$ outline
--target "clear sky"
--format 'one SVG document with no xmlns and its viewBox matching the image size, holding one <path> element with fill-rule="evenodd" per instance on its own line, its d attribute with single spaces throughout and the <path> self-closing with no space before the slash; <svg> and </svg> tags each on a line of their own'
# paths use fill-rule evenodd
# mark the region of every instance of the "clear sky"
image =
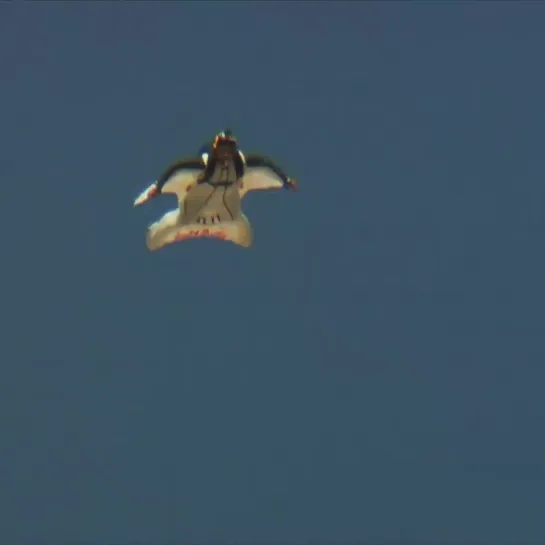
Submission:
<svg viewBox="0 0 545 545">
<path fill-rule="evenodd" d="M 545 254 L 544 249 L 545 153 L 544 5 L 536 2 L 389 2 L 191 2 L 16 2 L 0 4 L 0 152 L 2 251 L 0 377 L 0 545 L 329 544 L 537 545 L 545 543 Z M 145 249 L 145 227 L 176 203 L 168 196 L 133 210 L 132 201 L 172 160 L 191 154 L 226 125 L 237 133 L 243 150 L 270 154 L 299 182 L 300 191 L 251 194 L 243 203 L 257 236 L 250 251 L 214 240 L 184 242 L 152 254 Z"/>
</svg>

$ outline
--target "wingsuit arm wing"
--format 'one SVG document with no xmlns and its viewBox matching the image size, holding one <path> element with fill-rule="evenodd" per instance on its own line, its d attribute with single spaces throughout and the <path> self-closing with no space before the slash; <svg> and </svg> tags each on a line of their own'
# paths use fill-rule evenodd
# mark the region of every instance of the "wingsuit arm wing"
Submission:
<svg viewBox="0 0 545 545">
<path fill-rule="evenodd" d="M 185 191 L 188 185 L 194 182 L 197 176 L 202 172 L 205 167 L 203 159 L 198 157 L 193 157 L 178 161 L 170 165 L 160 176 L 156 183 L 160 194 L 170 193 L 179 194 L 180 190 Z"/>
<path fill-rule="evenodd" d="M 250 154 L 245 155 L 246 169 L 246 173 L 244 177 L 244 191 L 286 188 L 296 190 L 296 182 L 289 177 L 273 160 L 266 156 L 259 154 Z"/>
<path fill-rule="evenodd" d="M 145 190 L 141 194 L 134 202 L 135 207 L 140 205 L 161 194 L 176 194 L 179 200 L 183 200 L 188 189 L 191 184 L 195 183 L 199 175 L 203 172 L 205 165 L 202 158 L 192 157 L 175 162 L 165 169 L 158 179 Z"/>
</svg>

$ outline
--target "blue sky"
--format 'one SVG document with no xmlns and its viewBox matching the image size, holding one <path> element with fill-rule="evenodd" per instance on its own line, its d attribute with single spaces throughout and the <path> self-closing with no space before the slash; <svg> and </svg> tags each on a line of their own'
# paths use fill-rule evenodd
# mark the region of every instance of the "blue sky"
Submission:
<svg viewBox="0 0 545 545">
<path fill-rule="evenodd" d="M 0 544 L 294 544 L 298 543 L 529 544 L 545 542 L 544 274 L 545 130 L 543 62 L 545 7 L 538 3 L 260 2 L 13 2 L 0 5 L 0 169 L 3 191 L 0 219 L 4 234 L 2 269 L 0 419 Z M 243 150 L 270 154 L 299 183 L 300 191 L 249 195 L 244 208 L 255 229 L 255 244 L 249 251 L 214 240 L 185 242 L 152 254 L 145 249 L 145 227 L 176 203 L 167 197 L 133 210 L 132 201 L 173 159 L 189 154 L 226 125 L 236 130 Z"/>
</svg>

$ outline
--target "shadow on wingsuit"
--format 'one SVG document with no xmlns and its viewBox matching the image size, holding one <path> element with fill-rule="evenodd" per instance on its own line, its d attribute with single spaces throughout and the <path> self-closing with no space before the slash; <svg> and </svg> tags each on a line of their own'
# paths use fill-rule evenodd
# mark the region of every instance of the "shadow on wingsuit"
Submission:
<svg viewBox="0 0 545 545">
<path fill-rule="evenodd" d="M 141 205 L 162 194 L 176 194 L 179 206 L 148 227 L 146 239 L 148 249 L 154 251 L 172 243 L 195 238 L 214 238 L 224 240 L 246 248 L 252 245 L 254 236 L 251 224 L 242 211 L 241 202 L 247 192 L 255 190 L 288 189 L 297 190 L 296 181 L 290 178 L 270 159 L 261 154 L 244 154 L 238 146 L 236 137 L 229 129 L 217 134 L 212 142 L 202 147 L 198 156 L 180 160 L 169 166 L 156 181 L 147 188 L 134 202 L 134 206 Z"/>
</svg>

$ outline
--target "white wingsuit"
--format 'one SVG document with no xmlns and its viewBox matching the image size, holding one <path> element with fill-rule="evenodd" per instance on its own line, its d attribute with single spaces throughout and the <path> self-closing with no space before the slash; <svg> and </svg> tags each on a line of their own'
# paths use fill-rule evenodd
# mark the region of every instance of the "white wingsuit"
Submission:
<svg viewBox="0 0 545 545">
<path fill-rule="evenodd" d="M 176 194 L 178 201 L 178 207 L 164 215 L 161 219 L 149 226 L 146 239 L 148 249 L 153 251 L 175 242 L 197 238 L 215 238 L 227 241 L 246 248 L 251 246 L 254 238 L 251 224 L 242 211 L 241 201 L 249 191 L 289 188 L 296 189 L 295 181 L 287 177 L 266 157 L 255 155 L 246 157 L 238 150 L 244 166 L 244 173 L 242 177 L 238 174 L 233 158 L 222 161 L 214 161 L 214 167 L 205 181 L 203 174 L 209 162 L 209 154 L 204 152 L 200 158 L 181 161 L 168 168 L 160 179 L 149 186 L 134 202 L 134 206 L 140 205 L 160 194 Z"/>
</svg>

